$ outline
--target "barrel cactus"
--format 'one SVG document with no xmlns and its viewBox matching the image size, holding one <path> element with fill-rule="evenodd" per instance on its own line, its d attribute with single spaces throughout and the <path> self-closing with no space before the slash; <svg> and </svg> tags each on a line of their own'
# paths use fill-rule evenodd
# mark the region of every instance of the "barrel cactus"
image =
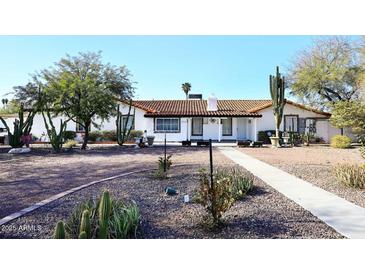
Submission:
<svg viewBox="0 0 365 274">
<path fill-rule="evenodd" d="M 65 227 L 63 222 L 61 221 L 59 221 L 56 226 L 56 228 L 54 234 L 54 239 L 65 239 Z"/>
</svg>

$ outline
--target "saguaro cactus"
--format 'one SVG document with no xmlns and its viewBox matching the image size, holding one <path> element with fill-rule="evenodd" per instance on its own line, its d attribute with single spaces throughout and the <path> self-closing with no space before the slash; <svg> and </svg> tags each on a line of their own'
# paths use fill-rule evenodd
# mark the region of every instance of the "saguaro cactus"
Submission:
<svg viewBox="0 0 365 274">
<path fill-rule="evenodd" d="M 5 126 L 7 130 L 9 139 L 9 143 L 11 147 L 15 148 L 19 148 L 23 147 L 24 143 L 22 140 L 23 137 L 29 135 L 32 128 L 33 123 L 33 119 L 36 113 L 37 112 L 33 110 L 29 110 L 28 115 L 26 119 L 24 119 L 24 108 L 21 104 L 18 114 L 19 119 L 15 119 L 13 132 L 11 132 L 9 127 L 4 119 L 0 116 L 0 119 Z"/>
<path fill-rule="evenodd" d="M 279 138 L 279 133 L 280 125 L 282 121 L 283 113 L 285 102 L 285 79 L 283 75 L 282 77 L 279 71 L 279 67 L 276 67 L 276 76 L 270 75 L 269 78 L 270 88 L 270 92 L 272 100 L 272 105 L 275 118 L 276 134 L 276 138 Z"/>
<path fill-rule="evenodd" d="M 117 141 L 120 146 L 122 146 L 128 138 L 132 129 L 134 121 L 135 121 L 135 110 L 134 108 L 132 118 L 131 117 L 132 101 L 132 100 L 129 101 L 129 106 L 128 110 L 127 119 L 124 125 L 123 124 L 123 116 L 120 111 L 120 107 L 118 104 L 117 113 L 117 118 L 116 122 L 117 132 Z M 129 128 L 128 127 L 128 126 L 130 119 L 132 119 Z"/>
<path fill-rule="evenodd" d="M 111 206 L 112 208 L 110 196 L 108 191 L 104 191 L 104 192 L 100 201 L 98 212 L 99 216 L 99 238 L 104 239 L 108 238 L 107 237 L 108 233 L 109 220 L 111 212 Z"/>
</svg>

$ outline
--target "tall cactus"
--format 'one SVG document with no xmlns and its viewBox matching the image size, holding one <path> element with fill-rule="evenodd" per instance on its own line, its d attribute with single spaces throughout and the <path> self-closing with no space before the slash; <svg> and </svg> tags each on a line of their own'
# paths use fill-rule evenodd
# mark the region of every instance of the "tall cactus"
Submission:
<svg viewBox="0 0 365 274">
<path fill-rule="evenodd" d="M 86 238 L 90 238 L 91 236 L 91 227 L 90 214 L 89 210 L 84 210 L 82 214 L 80 228 L 80 233 L 79 238 L 80 238 L 82 233 L 85 233 Z"/>
<path fill-rule="evenodd" d="M 54 234 L 54 239 L 65 239 L 65 230 L 64 223 L 61 221 L 59 221 L 56 226 L 56 228 Z"/>
<path fill-rule="evenodd" d="M 98 211 L 99 217 L 99 238 L 104 239 L 106 239 L 108 234 L 109 220 L 112 208 L 110 196 L 108 191 L 104 191 L 101 198 Z"/>
<path fill-rule="evenodd" d="M 285 102 L 285 79 L 283 75 L 282 77 L 279 71 L 279 67 L 277 65 L 276 70 L 276 76 L 270 75 L 269 79 L 270 87 L 270 92 L 272 100 L 272 105 L 275 118 L 276 132 L 276 137 L 279 138 L 279 133 L 280 125 L 282 121 Z"/>
<path fill-rule="evenodd" d="M 129 102 L 129 106 L 128 110 L 127 119 L 124 125 L 123 124 L 123 116 L 120 111 L 120 107 L 118 104 L 117 113 L 116 125 L 117 129 L 117 141 L 120 146 L 122 146 L 128 138 L 132 129 L 135 119 L 135 110 L 134 108 L 132 118 L 129 117 L 131 117 L 132 101 L 131 99 Z M 127 128 L 130 120 L 129 119 L 132 119 L 129 128 Z"/>
<path fill-rule="evenodd" d="M 29 111 L 26 119 L 24 119 L 24 107 L 25 106 L 21 105 L 18 114 L 18 119 L 15 119 L 13 132 L 11 132 L 9 127 L 4 119 L 0 116 L 0 119 L 6 128 L 8 133 L 9 143 L 9 145 L 13 148 L 19 148 L 23 147 L 24 143 L 22 139 L 22 137 L 27 136 L 30 134 L 32 128 L 34 116 L 35 116 L 36 112 L 35 110 L 31 110 Z"/>
<path fill-rule="evenodd" d="M 66 129 L 67 125 L 67 121 L 63 122 L 61 118 L 60 123 L 60 129 L 58 133 L 57 132 L 55 127 L 52 121 L 51 113 L 47 110 L 46 112 L 47 116 L 49 122 L 48 123 L 45 115 L 43 111 L 42 114 L 49 139 L 52 146 L 55 151 L 59 151 L 62 147 L 63 141 L 63 134 Z"/>
</svg>

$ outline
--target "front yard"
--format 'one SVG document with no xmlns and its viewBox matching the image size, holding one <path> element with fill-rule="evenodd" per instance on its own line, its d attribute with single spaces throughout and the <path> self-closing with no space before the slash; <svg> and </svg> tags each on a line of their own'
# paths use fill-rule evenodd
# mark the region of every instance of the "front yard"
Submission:
<svg viewBox="0 0 365 274">
<path fill-rule="evenodd" d="M 173 165 L 168 180 L 156 180 L 151 171 L 140 173 L 94 185 L 62 198 L 13 221 L 1 227 L 0 238 L 51 238 L 56 221 L 67 219 L 76 205 L 86 199 L 99 197 L 103 190 L 109 190 L 112 196 L 128 201 L 134 200 L 140 207 L 142 221 L 138 234 L 138 238 L 342 238 L 342 236 L 304 209 L 256 178 L 253 191 L 242 200 L 234 204 L 224 217 L 225 226 L 211 230 L 201 225 L 206 212 L 202 206 L 194 203 L 184 203 L 183 198 L 184 194 L 189 194 L 192 198 L 198 183 L 198 167 L 207 167 L 208 159 L 208 152 L 206 148 L 193 148 L 171 147 L 167 151 L 172 154 Z M 115 148 L 101 149 L 80 153 L 53 155 L 40 150 L 30 155 L 17 157 L 2 165 L 1 197 L 1 204 L 6 205 L 2 210 L 2 217 L 31 204 L 79 184 L 132 170 L 143 170 L 156 167 L 156 158 L 162 154 L 162 148 L 134 149 Z M 216 166 L 232 166 L 233 162 L 220 153 L 218 149 L 214 149 L 214 161 Z M 175 196 L 168 196 L 163 192 L 166 186 L 175 187 L 180 193 Z"/>
<path fill-rule="evenodd" d="M 334 176 L 333 168 L 337 165 L 342 164 L 360 164 L 365 161 L 360 156 L 359 148 L 343 149 L 337 149 L 321 145 L 320 146 L 312 145 L 308 147 L 298 147 L 273 149 L 269 147 L 257 148 L 238 148 L 238 150 L 243 152 L 269 164 L 279 168 L 287 172 L 312 183 L 319 187 L 360 206 L 365 207 L 365 199 L 364 190 L 347 187 L 339 183 Z"/>
</svg>

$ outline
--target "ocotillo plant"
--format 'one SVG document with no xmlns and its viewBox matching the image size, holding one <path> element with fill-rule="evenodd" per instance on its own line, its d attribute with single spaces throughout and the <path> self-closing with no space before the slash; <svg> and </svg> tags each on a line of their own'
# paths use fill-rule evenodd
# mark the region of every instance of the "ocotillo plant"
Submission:
<svg viewBox="0 0 365 274">
<path fill-rule="evenodd" d="M 13 132 L 11 132 L 9 127 L 4 119 L 0 116 L 0 119 L 5 126 L 7 130 L 9 139 L 9 145 L 13 148 L 19 148 L 23 147 L 24 144 L 21 137 L 29 135 L 32 128 L 33 123 L 33 119 L 36 113 L 36 111 L 32 110 L 30 110 L 26 119 L 24 121 L 24 108 L 21 104 L 18 114 L 19 119 L 16 119 L 14 123 L 14 127 Z"/>
<path fill-rule="evenodd" d="M 108 234 L 109 225 L 109 221 L 112 208 L 110 196 L 108 191 L 104 191 L 104 192 L 100 201 L 99 208 L 98 207 L 99 221 L 99 238 L 102 239 L 106 239 Z"/>
<path fill-rule="evenodd" d="M 135 110 L 134 108 L 132 118 L 131 117 L 130 112 L 131 114 L 132 104 L 132 100 L 130 100 L 129 103 L 128 114 L 127 114 L 125 123 L 123 125 L 123 116 L 120 112 L 120 107 L 118 104 L 117 113 L 117 118 L 116 122 L 117 132 L 117 141 L 120 146 L 122 146 L 129 137 L 131 131 L 135 120 Z M 128 126 L 129 122 L 130 122 L 130 125 L 128 129 Z M 133 119 L 131 121 L 131 123 L 129 119 Z"/>
<path fill-rule="evenodd" d="M 52 119 L 51 115 L 49 111 L 45 111 L 49 122 L 48 123 L 45 115 L 43 111 L 42 114 L 47 132 L 50 142 L 52 146 L 55 151 L 59 151 L 62 147 L 63 141 L 63 134 L 66 129 L 67 125 L 67 121 L 63 122 L 61 118 L 60 123 L 60 129 L 58 134 L 52 120 Z"/>
<path fill-rule="evenodd" d="M 285 79 L 283 75 L 282 77 L 279 71 L 279 67 L 277 67 L 276 70 L 276 76 L 274 76 L 270 75 L 269 79 L 270 85 L 270 92 L 272 100 L 272 105 L 275 118 L 276 130 L 276 136 L 278 139 L 279 135 L 279 131 L 280 125 L 282 121 L 283 113 L 285 102 Z"/>
</svg>

